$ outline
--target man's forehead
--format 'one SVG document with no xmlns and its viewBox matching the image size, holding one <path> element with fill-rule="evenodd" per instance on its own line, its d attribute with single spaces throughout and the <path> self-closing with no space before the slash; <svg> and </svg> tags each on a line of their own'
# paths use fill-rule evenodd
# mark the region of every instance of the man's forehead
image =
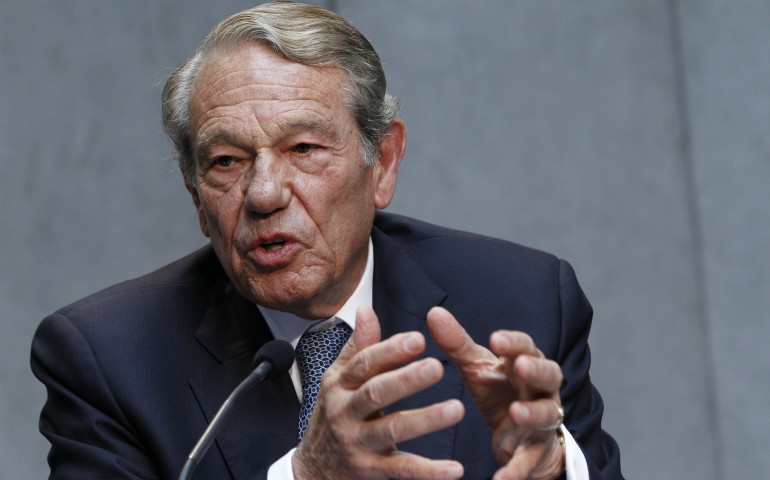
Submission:
<svg viewBox="0 0 770 480">
<path fill-rule="evenodd" d="M 303 65 L 283 58 L 265 46 L 251 44 L 235 49 L 211 54 L 212 58 L 205 60 L 194 82 L 190 97 L 189 112 L 193 123 L 205 116 L 213 109 L 238 105 L 248 108 L 248 104 L 266 101 L 278 103 L 271 105 L 265 104 L 261 107 L 291 110 L 303 103 L 316 102 L 321 109 L 337 110 L 345 105 L 344 99 L 346 94 L 344 88 L 347 78 L 340 67 L 317 67 Z"/>
<path fill-rule="evenodd" d="M 340 89 L 343 82 L 347 80 L 344 70 L 338 66 L 317 66 L 307 65 L 290 60 L 282 56 L 269 47 L 259 43 L 247 43 L 221 50 L 216 50 L 210 53 L 204 58 L 193 85 L 193 92 L 222 84 L 236 84 L 255 81 L 264 85 L 305 86 L 329 79 Z"/>
</svg>

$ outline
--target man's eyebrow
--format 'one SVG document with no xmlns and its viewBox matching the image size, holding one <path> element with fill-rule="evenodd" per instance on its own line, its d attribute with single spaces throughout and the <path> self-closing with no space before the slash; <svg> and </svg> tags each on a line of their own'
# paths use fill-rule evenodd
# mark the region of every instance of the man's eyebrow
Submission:
<svg viewBox="0 0 770 480">
<path fill-rule="evenodd" d="M 193 146 L 194 152 L 199 155 L 206 152 L 207 149 L 214 145 L 221 143 L 228 143 L 232 144 L 236 139 L 227 131 L 223 130 L 216 130 L 216 131 L 204 134 L 197 140 Z"/>
<path fill-rule="evenodd" d="M 318 133 L 325 138 L 332 138 L 336 135 L 336 130 L 331 122 L 323 118 L 306 118 L 289 118 L 279 119 L 276 123 L 277 130 L 283 138 L 309 131 Z M 234 145 L 238 144 L 238 140 L 229 129 L 222 129 L 218 128 L 213 131 L 203 134 L 193 146 L 194 151 L 197 156 L 203 154 L 213 145 L 224 143 Z"/>
<path fill-rule="evenodd" d="M 331 122 L 321 118 L 285 118 L 277 121 L 276 125 L 281 136 L 285 137 L 309 131 L 319 133 L 325 137 L 333 137 L 336 131 Z"/>
</svg>

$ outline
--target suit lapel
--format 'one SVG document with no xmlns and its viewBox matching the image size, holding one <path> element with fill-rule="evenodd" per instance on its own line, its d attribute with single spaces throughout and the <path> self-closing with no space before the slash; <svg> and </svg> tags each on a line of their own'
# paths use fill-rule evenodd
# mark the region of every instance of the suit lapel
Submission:
<svg viewBox="0 0 770 480">
<path fill-rule="evenodd" d="M 235 404 L 230 417 L 216 439 L 217 448 L 225 460 L 233 478 L 244 479 L 267 467 L 296 445 L 297 423 L 299 404 L 289 376 L 285 375 L 279 379 L 262 382 L 247 393 Z M 218 362 L 189 381 L 190 386 L 209 424 L 227 397 L 244 378 L 251 372 L 253 355 L 261 345 L 273 338 L 257 308 L 237 294 L 228 283 L 220 289 L 223 293 L 212 301 L 207 313 L 196 334 L 196 339 Z M 201 470 L 205 467 L 205 460 L 201 464 Z"/>
<path fill-rule="evenodd" d="M 374 307 L 382 327 L 383 339 L 396 333 L 408 331 L 421 331 L 426 339 L 426 357 L 434 357 L 441 361 L 445 368 L 445 375 L 439 383 L 428 389 L 399 402 L 387 410 L 392 411 L 420 408 L 452 398 L 460 398 L 463 388 L 462 381 L 456 369 L 451 365 L 446 356 L 430 338 L 425 320 L 428 310 L 444 301 L 446 294 L 406 251 L 405 247 L 375 228 L 372 235 L 375 254 L 374 288 L 373 297 Z M 455 426 L 410 441 L 399 444 L 399 449 L 417 454 L 429 458 L 452 458 L 456 430 Z"/>
</svg>

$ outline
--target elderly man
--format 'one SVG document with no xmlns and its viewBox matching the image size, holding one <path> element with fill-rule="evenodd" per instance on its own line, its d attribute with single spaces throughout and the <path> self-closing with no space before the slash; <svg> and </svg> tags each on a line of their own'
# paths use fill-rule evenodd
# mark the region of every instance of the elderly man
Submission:
<svg viewBox="0 0 770 480">
<path fill-rule="evenodd" d="M 318 7 L 276 2 L 226 18 L 210 33 L 197 53 L 170 76 L 163 95 L 164 127 L 174 143 L 179 164 L 210 246 L 146 276 L 110 288 L 64 308 L 44 320 L 33 341 L 33 370 L 49 389 L 41 418 L 41 431 L 52 443 L 49 459 L 53 478 L 173 478 L 226 395 L 251 371 L 250 360 L 259 347 L 275 337 L 296 345 L 298 358 L 289 375 L 259 385 L 236 405 L 235 420 L 226 425 L 196 473 L 201 478 L 291 478 L 302 479 L 461 478 L 530 479 L 567 478 L 621 479 L 617 446 L 601 429 L 602 402 L 589 380 L 588 334 L 591 312 L 570 267 L 552 256 L 520 246 L 378 212 L 392 201 L 407 134 L 395 99 L 387 93 L 380 61 L 368 41 L 344 19 Z"/>
</svg>

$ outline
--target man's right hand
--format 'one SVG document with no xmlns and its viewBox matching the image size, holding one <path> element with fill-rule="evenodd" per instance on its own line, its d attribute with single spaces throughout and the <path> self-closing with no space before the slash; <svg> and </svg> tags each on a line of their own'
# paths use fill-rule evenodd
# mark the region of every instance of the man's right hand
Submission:
<svg viewBox="0 0 770 480">
<path fill-rule="evenodd" d="M 356 327 L 348 343 L 324 375 L 316 404 L 306 432 L 293 457 L 292 466 L 295 479 L 449 479 L 463 477 L 462 464 L 452 460 L 436 460 L 398 451 L 395 444 L 457 424 L 464 415 L 464 406 L 457 400 L 449 400 L 420 409 L 396 412 L 384 416 L 382 409 L 398 401 L 437 383 L 443 375 L 443 368 L 438 360 L 431 358 L 416 360 L 425 350 L 425 338 L 418 332 L 401 333 L 382 342 L 378 318 L 370 307 L 360 307 L 357 312 Z"/>
</svg>

